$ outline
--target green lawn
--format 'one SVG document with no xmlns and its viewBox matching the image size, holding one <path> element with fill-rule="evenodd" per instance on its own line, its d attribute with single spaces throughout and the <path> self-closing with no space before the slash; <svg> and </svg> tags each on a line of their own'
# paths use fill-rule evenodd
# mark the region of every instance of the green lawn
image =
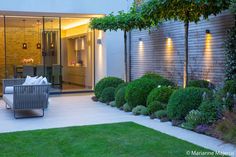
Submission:
<svg viewBox="0 0 236 157">
<path fill-rule="evenodd" d="M 145 127 L 130 122 L 128 123 L 121 123 L 89 126 L 75 127 L 30 131 L 0 134 L 0 156 L 3 157 L 66 157 L 70 156 L 79 157 L 183 157 L 188 156 L 185 151 L 201 151 L 203 152 L 210 151 L 192 144 L 167 135 Z"/>
</svg>

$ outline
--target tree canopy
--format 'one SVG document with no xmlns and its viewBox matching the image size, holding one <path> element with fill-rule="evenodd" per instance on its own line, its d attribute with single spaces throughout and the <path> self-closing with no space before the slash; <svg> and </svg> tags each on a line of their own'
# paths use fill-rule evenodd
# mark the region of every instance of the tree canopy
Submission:
<svg viewBox="0 0 236 157">
<path fill-rule="evenodd" d="M 118 12 L 117 16 L 112 13 L 108 15 L 101 18 L 93 18 L 90 23 L 90 27 L 93 29 L 104 30 L 102 31 L 112 30 L 116 31 L 119 29 L 127 32 L 133 29 L 143 29 L 148 28 L 152 26 L 152 23 L 149 21 L 143 18 L 142 16 L 135 6 L 133 6 L 128 13 L 126 13 L 123 11 Z"/>
<path fill-rule="evenodd" d="M 206 19 L 211 14 L 215 15 L 228 8 L 230 4 L 230 0 L 150 0 L 143 4 L 143 5 L 141 13 L 146 20 L 150 20 L 154 22 L 155 22 L 156 18 L 158 20 L 162 19 L 167 20 L 177 20 L 187 22 L 185 21 L 192 22 L 196 22 L 200 21 L 202 17 Z"/>
</svg>

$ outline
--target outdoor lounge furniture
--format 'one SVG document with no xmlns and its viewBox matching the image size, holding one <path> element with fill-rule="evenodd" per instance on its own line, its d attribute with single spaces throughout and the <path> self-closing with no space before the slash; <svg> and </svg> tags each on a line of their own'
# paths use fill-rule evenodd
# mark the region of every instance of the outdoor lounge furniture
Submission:
<svg viewBox="0 0 236 157">
<path fill-rule="evenodd" d="M 3 100 L 5 101 L 7 110 L 8 109 L 12 109 L 14 112 L 14 116 L 16 119 L 21 118 L 27 118 L 25 117 L 17 117 L 16 115 L 16 111 L 19 110 L 26 110 L 41 109 L 42 111 L 42 115 L 33 117 L 43 117 L 44 115 L 44 109 L 48 107 L 49 92 L 50 88 L 50 84 L 38 85 L 22 85 L 25 81 L 25 79 L 4 79 L 3 82 Z"/>
</svg>

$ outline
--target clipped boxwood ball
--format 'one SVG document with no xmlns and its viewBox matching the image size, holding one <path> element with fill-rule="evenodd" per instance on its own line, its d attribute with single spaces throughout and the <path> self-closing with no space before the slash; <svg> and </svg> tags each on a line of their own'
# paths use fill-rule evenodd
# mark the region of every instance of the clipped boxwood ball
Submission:
<svg viewBox="0 0 236 157">
<path fill-rule="evenodd" d="M 115 96 L 119 90 L 120 89 L 127 86 L 129 84 L 127 83 L 123 83 L 119 84 L 116 88 L 115 93 Z"/>
<path fill-rule="evenodd" d="M 118 108 L 120 108 L 126 103 L 125 96 L 126 87 L 121 87 L 115 95 L 115 100 L 117 109 Z"/>
<path fill-rule="evenodd" d="M 208 81 L 206 80 L 190 80 L 188 84 L 188 87 L 197 87 L 201 88 L 214 89 L 214 85 Z"/>
<path fill-rule="evenodd" d="M 147 108 L 148 112 L 150 115 L 159 110 L 162 110 L 166 108 L 166 106 L 162 103 L 158 101 L 154 101 L 152 102 L 149 104 L 148 104 Z"/>
<path fill-rule="evenodd" d="M 183 120 L 188 113 L 192 110 L 197 109 L 200 105 L 202 101 L 204 92 L 208 92 L 210 91 L 204 88 L 190 87 L 187 88 L 183 89 L 179 89 L 175 91 L 174 91 L 169 100 L 169 102 L 167 106 L 167 109 L 168 117 L 173 120 Z"/>
<path fill-rule="evenodd" d="M 156 87 L 156 82 L 150 79 L 142 78 L 143 79 L 138 79 L 128 84 L 128 86 L 126 88 L 125 98 L 127 102 L 130 106 L 132 108 L 136 107 L 137 105 L 141 105 L 146 106 L 146 103 L 147 97 L 151 90 Z"/>
<path fill-rule="evenodd" d="M 158 74 L 151 72 L 153 73 L 147 73 L 140 78 L 147 78 L 152 80 L 155 81 L 157 86 L 160 86 L 158 85 L 163 86 L 176 86 L 174 85 L 176 84 L 171 81 L 165 78 Z"/>
<path fill-rule="evenodd" d="M 147 101 L 147 106 L 151 103 L 155 101 L 159 101 L 159 102 L 167 104 L 169 100 L 169 99 L 172 94 L 174 90 L 175 89 L 173 89 L 169 87 L 164 86 L 162 87 L 153 89 L 148 96 Z"/>
<path fill-rule="evenodd" d="M 104 103 L 108 103 L 112 101 L 114 101 L 115 97 L 114 93 L 115 95 L 115 88 L 113 87 L 108 87 L 104 89 L 99 99 L 99 101 L 103 102 Z"/>
<path fill-rule="evenodd" d="M 112 87 L 116 88 L 119 84 L 124 83 L 124 81 L 122 79 L 114 77 L 108 77 L 101 79 L 96 85 L 94 90 L 95 94 L 95 95 L 97 98 L 101 98 L 100 97 L 104 89 L 108 87 Z"/>
</svg>

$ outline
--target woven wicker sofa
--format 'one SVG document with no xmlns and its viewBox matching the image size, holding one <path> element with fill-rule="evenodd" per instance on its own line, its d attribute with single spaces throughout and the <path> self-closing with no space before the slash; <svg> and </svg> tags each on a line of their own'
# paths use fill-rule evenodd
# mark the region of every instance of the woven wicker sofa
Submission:
<svg viewBox="0 0 236 157">
<path fill-rule="evenodd" d="M 14 116 L 16 119 L 21 118 L 27 118 L 25 117 L 17 117 L 16 115 L 16 111 L 19 110 L 26 110 L 41 109 L 42 111 L 42 115 L 32 117 L 43 117 L 44 115 L 44 109 L 48 107 L 49 92 L 50 88 L 50 84 L 42 85 L 21 85 L 24 83 L 25 79 L 4 79 L 3 82 L 3 100 L 5 101 L 7 110 L 8 109 L 12 109 L 14 112 Z M 6 90 L 6 87 L 10 87 L 14 89 L 13 90 L 12 93 L 8 93 Z"/>
</svg>

